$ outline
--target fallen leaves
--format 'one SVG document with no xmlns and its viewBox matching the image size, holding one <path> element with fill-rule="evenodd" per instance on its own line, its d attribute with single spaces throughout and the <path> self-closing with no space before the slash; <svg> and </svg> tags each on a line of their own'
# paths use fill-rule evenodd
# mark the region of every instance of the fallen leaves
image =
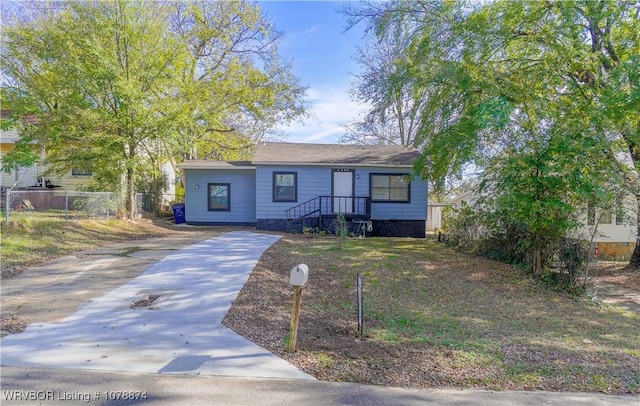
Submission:
<svg viewBox="0 0 640 406">
<path fill-rule="evenodd" d="M 498 390 L 572 390 L 614 393 L 639 393 L 640 359 L 633 355 L 640 353 L 640 325 L 638 317 L 630 318 L 544 288 L 512 267 L 498 262 L 459 253 L 427 239 L 378 239 L 350 240 L 345 250 L 334 249 L 335 242 L 328 238 L 305 238 L 288 235 L 267 250 L 223 321 L 225 325 L 320 379 L 417 388 L 448 387 L 480 387 Z M 286 352 L 292 290 L 288 283 L 288 271 L 301 261 L 309 266 L 310 276 L 302 295 L 302 310 L 298 335 L 298 351 L 292 355 Z M 355 277 L 358 272 L 365 278 L 365 338 L 357 335 Z"/>
</svg>

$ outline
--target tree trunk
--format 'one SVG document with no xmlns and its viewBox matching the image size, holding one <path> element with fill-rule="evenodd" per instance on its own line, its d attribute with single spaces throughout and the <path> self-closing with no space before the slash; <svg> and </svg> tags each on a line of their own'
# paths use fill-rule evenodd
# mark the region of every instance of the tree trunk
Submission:
<svg viewBox="0 0 640 406">
<path fill-rule="evenodd" d="M 537 245 L 534 250 L 534 265 L 533 270 L 534 278 L 537 279 L 540 277 L 542 268 L 541 264 L 542 260 L 541 253 L 541 249 L 539 245 Z"/>
<path fill-rule="evenodd" d="M 536 235 L 534 243 L 533 256 L 533 263 L 532 270 L 534 278 L 536 279 L 540 278 L 542 267 L 541 239 L 540 235 Z"/>
<path fill-rule="evenodd" d="M 637 231 L 636 240 L 636 245 L 632 255 L 630 259 L 629 266 L 636 268 L 640 268 L 640 194 L 636 195 L 637 204 L 636 233 Z"/>
</svg>

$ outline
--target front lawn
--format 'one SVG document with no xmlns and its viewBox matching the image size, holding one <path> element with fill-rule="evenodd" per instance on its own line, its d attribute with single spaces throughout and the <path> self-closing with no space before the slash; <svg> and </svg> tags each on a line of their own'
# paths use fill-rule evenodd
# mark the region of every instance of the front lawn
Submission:
<svg viewBox="0 0 640 406">
<path fill-rule="evenodd" d="M 171 230 L 156 226 L 151 221 L 142 219 L 135 222 L 120 219 L 100 220 L 73 220 L 65 221 L 63 213 L 48 213 L 28 212 L 30 213 L 12 213 L 9 224 L 5 224 L 3 217 L 0 229 L 2 260 L 2 278 L 12 276 L 31 266 L 68 254 L 106 244 L 129 240 L 171 235 Z"/>
<path fill-rule="evenodd" d="M 482 387 L 500 390 L 506 389 L 604 392 L 609 393 L 640 393 L 640 316 L 582 298 L 575 298 L 540 286 L 508 265 L 457 252 L 432 240 L 387 238 L 350 239 L 345 249 L 338 249 L 336 239 L 287 235 L 265 253 L 224 320 L 225 325 L 286 359 L 319 379 L 412 387 Z M 293 291 L 288 284 L 289 270 L 298 263 L 306 263 L 310 269 L 309 284 L 304 288 L 296 354 L 285 353 Z M 356 276 L 359 272 L 364 278 L 365 338 L 358 338 L 356 312 Z"/>
</svg>

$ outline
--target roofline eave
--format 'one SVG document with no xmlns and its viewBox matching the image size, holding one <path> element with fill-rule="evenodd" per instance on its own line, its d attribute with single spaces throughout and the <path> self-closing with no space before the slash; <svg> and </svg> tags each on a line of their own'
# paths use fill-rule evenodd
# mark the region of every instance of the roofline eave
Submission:
<svg viewBox="0 0 640 406">
<path fill-rule="evenodd" d="M 231 166 L 209 165 L 191 165 L 178 164 L 176 167 L 183 170 L 215 170 L 213 169 L 222 170 L 256 170 L 256 166 Z"/>
<path fill-rule="evenodd" d="M 252 164 L 257 165 L 267 165 L 290 166 L 311 166 L 334 167 L 338 166 L 353 167 L 365 167 L 388 168 L 413 168 L 413 164 L 384 164 L 362 163 L 340 162 L 323 163 L 311 162 L 298 162 L 270 161 L 252 161 Z"/>
</svg>

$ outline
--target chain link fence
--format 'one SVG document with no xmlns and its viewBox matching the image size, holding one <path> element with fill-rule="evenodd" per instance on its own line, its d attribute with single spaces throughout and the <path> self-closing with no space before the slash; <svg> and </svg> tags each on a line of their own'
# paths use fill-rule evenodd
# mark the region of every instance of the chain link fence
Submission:
<svg viewBox="0 0 640 406">
<path fill-rule="evenodd" d="M 48 190 L 17 190 L 3 189 L 0 198 L 4 221 L 8 224 L 11 216 L 29 216 L 37 213 L 52 217 L 64 218 L 65 220 L 78 219 L 106 219 L 113 218 L 126 212 L 125 201 L 115 193 L 107 192 L 56 191 Z M 136 216 L 170 213 L 172 204 L 184 202 L 184 197 L 171 194 L 164 194 L 156 195 L 149 193 L 137 193 L 135 202 Z"/>
<path fill-rule="evenodd" d="M 115 217 L 121 205 L 115 193 L 107 192 L 50 191 L 18 190 L 20 191 L 5 190 L 2 197 L 2 207 L 5 223 L 8 223 L 11 216 L 22 215 L 28 215 L 32 213 L 46 213 L 51 216 L 62 217 L 66 220 L 95 218 L 100 219 L 107 219 Z"/>
</svg>

